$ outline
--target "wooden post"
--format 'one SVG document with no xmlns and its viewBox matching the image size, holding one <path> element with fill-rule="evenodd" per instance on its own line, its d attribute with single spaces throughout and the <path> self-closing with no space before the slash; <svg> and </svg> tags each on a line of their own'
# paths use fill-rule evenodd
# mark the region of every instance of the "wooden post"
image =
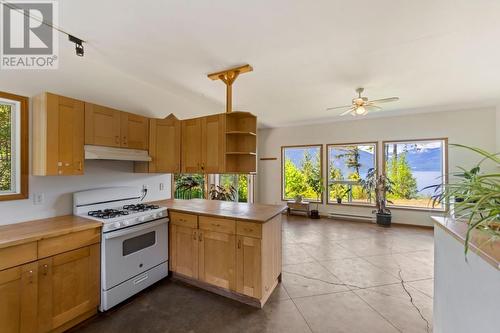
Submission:
<svg viewBox="0 0 500 333">
<path fill-rule="evenodd" d="M 223 81 L 226 85 L 226 113 L 232 112 L 232 86 L 234 82 L 240 74 L 252 71 L 254 69 L 249 65 L 245 65 L 243 66 L 237 67 L 222 71 L 206 75 L 213 80 L 219 80 Z"/>
</svg>

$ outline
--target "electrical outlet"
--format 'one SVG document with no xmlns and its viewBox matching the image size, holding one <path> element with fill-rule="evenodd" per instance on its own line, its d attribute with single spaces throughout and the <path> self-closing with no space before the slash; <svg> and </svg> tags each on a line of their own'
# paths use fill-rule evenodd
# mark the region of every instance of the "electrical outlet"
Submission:
<svg viewBox="0 0 500 333">
<path fill-rule="evenodd" d="M 159 189 L 160 191 L 164 191 L 164 183 L 159 183 Z"/>
<path fill-rule="evenodd" d="M 40 192 L 33 194 L 33 204 L 36 205 L 42 205 L 44 202 L 44 193 Z"/>
</svg>

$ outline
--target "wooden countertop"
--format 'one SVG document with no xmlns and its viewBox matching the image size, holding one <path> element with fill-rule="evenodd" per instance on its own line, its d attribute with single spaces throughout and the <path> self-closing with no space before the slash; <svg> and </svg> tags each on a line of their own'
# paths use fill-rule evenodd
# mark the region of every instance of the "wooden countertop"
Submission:
<svg viewBox="0 0 500 333">
<path fill-rule="evenodd" d="M 188 213 L 193 213 L 198 215 L 222 217 L 245 221 L 266 222 L 268 221 L 286 209 L 286 205 L 271 205 L 259 204 L 239 203 L 223 201 L 199 199 L 184 200 L 180 199 L 169 199 L 153 202 L 156 204 L 166 207 L 171 211 L 174 211 Z"/>
<path fill-rule="evenodd" d="M 26 243 L 43 239 L 62 235 L 78 231 L 100 227 L 103 226 L 101 222 L 80 217 L 71 215 L 56 217 L 0 226 L 0 249 L 11 246 Z"/>
<path fill-rule="evenodd" d="M 471 234 L 469 245 L 469 250 L 474 252 L 496 268 L 500 270 L 500 240 L 488 241 L 491 236 L 479 230 L 474 230 Z M 432 218 L 437 226 L 443 229 L 463 244 L 465 244 L 465 239 L 467 231 L 467 225 L 465 222 L 457 221 L 451 218 L 445 217 L 433 216 Z"/>
</svg>

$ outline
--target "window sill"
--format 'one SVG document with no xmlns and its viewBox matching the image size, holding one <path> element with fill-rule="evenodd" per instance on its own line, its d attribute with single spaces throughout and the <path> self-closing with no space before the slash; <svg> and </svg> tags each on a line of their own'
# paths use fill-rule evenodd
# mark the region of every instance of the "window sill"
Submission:
<svg viewBox="0 0 500 333">
<path fill-rule="evenodd" d="M 319 201 L 304 199 L 302 200 L 305 202 L 307 202 L 313 204 L 323 204 L 323 200 Z M 283 198 L 280 200 L 286 202 L 294 201 L 296 200 L 292 198 L 288 199 L 285 199 Z"/>
<path fill-rule="evenodd" d="M 327 205 L 337 206 L 341 206 L 358 207 L 365 207 L 374 208 L 375 206 L 375 204 L 363 203 L 339 203 L 341 204 L 334 202 L 327 202 Z"/>
<path fill-rule="evenodd" d="M 416 211 L 435 212 L 442 212 L 442 213 L 446 212 L 446 209 L 444 208 L 434 208 L 422 207 L 402 206 L 397 206 L 387 205 L 387 208 L 390 209 L 401 210 Z"/>
<path fill-rule="evenodd" d="M 28 199 L 28 195 L 27 194 L 19 193 L 17 194 L 8 194 L 0 195 L 0 201 L 8 201 L 19 200 Z"/>
</svg>

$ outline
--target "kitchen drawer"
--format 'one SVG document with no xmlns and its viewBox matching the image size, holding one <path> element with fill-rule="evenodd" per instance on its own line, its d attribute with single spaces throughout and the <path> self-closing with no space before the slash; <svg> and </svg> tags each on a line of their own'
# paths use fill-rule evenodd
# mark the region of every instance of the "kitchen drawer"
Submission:
<svg viewBox="0 0 500 333">
<path fill-rule="evenodd" d="M 170 212 L 170 220 L 171 224 L 197 229 L 198 227 L 198 217 L 197 215 L 189 214 L 174 212 Z"/>
<path fill-rule="evenodd" d="M 99 243 L 101 238 L 101 232 L 100 228 L 91 229 L 77 232 L 70 233 L 65 235 L 49 238 L 38 241 L 38 257 L 43 258 L 55 255 L 61 253 L 97 243 Z"/>
<path fill-rule="evenodd" d="M 230 234 L 235 234 L 235 220 L 201 216 L 200 221 L 199 229 L 210 231 L 219 232 Z"/>
<path fill-rule="evenodd" d="M 262 224 L 249 222 L 238 221 L 236 224 L 236 233 L 239 235 L 251 237 L 256 238 L 262 238 Z"/>
<path fill-rule="evenodd" d="M 7 247 L 0 250 L 0 270 L 20 265 L 32 261 L 37 260 L 37 246 L 36 242 L 29 243 L 13 246 Z"/>
</svg>

